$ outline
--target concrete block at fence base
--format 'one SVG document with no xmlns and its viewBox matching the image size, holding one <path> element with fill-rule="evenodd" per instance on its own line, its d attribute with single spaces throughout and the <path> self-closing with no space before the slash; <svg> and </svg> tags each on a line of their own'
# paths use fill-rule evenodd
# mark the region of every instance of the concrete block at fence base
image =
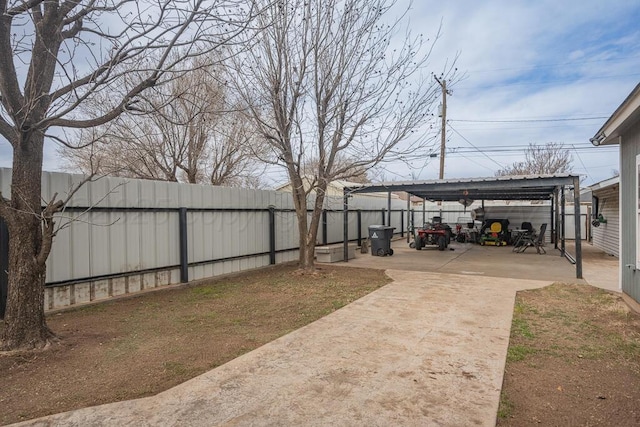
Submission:
<svg viewBox="0 0 640 427">
<path fill-rule="evenodd" d="M 149 289 L 157 287 L 156 277 L 156 273 L 146 273 L 142 275 L 142 289 Z M 132 292 L 131 290 L 130 288 L 130 292 Z"/>
<path fill-rule="evenodd" d="M 141 279 L 140 275 L 136 275 L 134 276 L 129 276 L 128 279 L 128 286 L 127 293 L 133 293 L 138 292 L 142 289 L 141 286 Z"/>
<path fill-rule="evenodd" d="M 44 301 L 44 303 L 45 311 L 53 309 L 53 288 L 45 288 Z"/>
<path fill-rule="evenodd" d="M 126 288 L 126 282 L 127 278 L 122 277 L 120 278 L 116 278 L 112 279 L 111 284 L 111 296 L 116 296 L 123 295 L 127 293 Z"/>
<path fill-rule="evenodd" d="M 93 293 L 92 300 L 99 300 L 104 299 L 109 297 L 109 279 L 103 280 L 93 282 Z"/>
<path fill-rule="evenodd" d="M 156 283 L 158 287 L 163 286 L 165 286 L 171 284 L 172 270 L 169 270 L 165 271 L 160 271 L 155 273 L 156 279 Z M 175 270 L 178 271 L 178 276 L 179 274 L 179 270 Z"/>
<path fill-rule="evenodd" d="M 55 287 L 53 293 L 53 308 L 55 309 L 70 306 L 70 286 L 61 286 L 59 287 Z"/>
<path fill-rule="evenodd" d="M 343 244 L 333 244 L 335 245 L 319 246 L 315 247 L 315 255 L 318 262 L 329 263 L 341 261 L 344 261 L 344 249 Z M 348 244 L 348 259 L 355 258 L 355 254 L 356 244 Z"/>
<path fill-rule="evenodd" d="M 82 283 L 80 284 L 73 285 L 74 304 L 80 304 L 87 303 L 91 301 L 91 283 Z"/>
</svg>

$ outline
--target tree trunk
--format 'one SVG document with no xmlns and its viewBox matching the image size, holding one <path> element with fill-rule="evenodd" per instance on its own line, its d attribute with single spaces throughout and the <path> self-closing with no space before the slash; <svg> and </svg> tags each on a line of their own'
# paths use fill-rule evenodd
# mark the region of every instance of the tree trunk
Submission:
<svg viewBox="0 0 640 427">
<path fill-rule="evenodd" d="M 326 191 L 326 186 L 319 185 L 316 189 L 316 198 L 310 222 L 307 215 L 307 201 L 303 190 L 297 192 L 295 185 L 293 190 L 295 204 L 298 220 L 298 224 L 300 236 L 299 268 L 303 270 L 310 271 L 315 271 L 315 249 L 319 225 L 321 220 L 324 201 L 324 195 Z M 302 184 L 302 180 L 300 180 L 300 189 Z"/>
<path fill-rule="evenodd" d="M 14 150 L 11 193 L 11 210 L 6 220 L 9 232 L 9 250 L 8 291 L 4 330 L 0 350 L 26 350 L 46 347 L 53 335 L 46 325 L 44 310 L 44 290 L 46 267 L 45 263 L 39 256 L 43 243 L 43 238 L 41 219 L 41 184 L 42 158 L 44 135 L 39 132 L 26 132 Z"/>
<path fill-rule="evenodd" d="M 293 191 L 294 202 L 298 224 L 299 240 L 299 268 L 306 270 L 313 270 L 313 256 L 309 261 L 309 246 L 307 238 L 308 236 L 308 219 L 306 205 L 306 199 L 303 194 L 296 194 L 300 192 Z"/>
</svg>

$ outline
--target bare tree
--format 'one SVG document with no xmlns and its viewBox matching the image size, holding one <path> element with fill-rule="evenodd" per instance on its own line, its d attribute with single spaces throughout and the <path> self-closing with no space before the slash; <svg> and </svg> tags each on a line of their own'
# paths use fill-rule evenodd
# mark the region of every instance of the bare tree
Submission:
<svg viewBox="0 0 640 427">
<path fill-rule="evenodd" d="M 307 270 L 314 269 L 314 246 L 328 182 L 358 168 L 367 169 L 385 160 L 397 159 L 419 153 L 433 137 L 429 132 L 416 132 L 425 122 L 439 94 L 430 75 L 422 75 L 430 49 L 423 42 L 421 36 L 413 36 L 407 32 L 398 36 L 407 14 L 395 19 L 390 11 L 395 1 L 379 0 L 280 0 L 275 2 L 263 2 L 265 11 L 260 18 L 270 25 L 259 36 L 251 31 L 243 34 L 252 46 L 247 54 L 237 56 L 234 76 L 237 90 L 245 101 L 247 114 L 271 149 L 273 156 L 270 160 L 286 169 L 291 184 L 300 237 L 300 268 Z M 304 182 L 305 165 L 318 161 L 309 185 Z M 311 217 L 307 220 L 307 203 L 311 192 L 316 194 Z"/>
<path fill-rule="evenodd" d="M 125 111 L 134 109 L 140 93 L 152 87 L 186 57 L 197 55 L 203 48 L 212 49 L 225 44 L 243 29 L 243 23 L 253 11 L 241 8 L 247 1 L 220 0 L 214 1 L 192 0 L 71 0 L 63 1 L 41 0 L 0 0 L 0 133 L 13 148 L 11 198 L 0 197 L 0 215 L 7 223 L 9 234 L 8 300 L 0 350 L 44 348 L 53 337 L 44 320 L 44 285 L 47 260 L 55 233 L 54 214 L 64 208 L 65 200 L 41 201 L 41 182 L 44 141 L 47 137 L 67 145 L 63 132 L 50 129 L 74 129 L 96 127 L 112 121 Z M 111 107 L 98 116 L 83 116 L 78 107 L 99 98 Z M 160 52 L 152 65 L 146 60 L 153 51 Z M 178 49 L 183 53 L 178 56 L 171 56 Z M 126 78 L 136 74 L 138 79 Z"/>
<path fill-rule="evenodd" d="M 243 120 L 223 79 L 223 72 L 220 60 L 211 56 L 191 59 L 182 63 L 179 68 L 192 70 L 175 78 L 171 75 L 167 82 L 159 81 L 155 87 L 142 94 L 135 110 L 126 112 L 116 119 L 100 127 L 82 130 L 80 138 L 80 149 L 62 148 L 61 153 L 67 160 L 69 169 L 80 168 L 83 172 L 127 177 L 232 186 L 260 186 L 260 178 L 264 168 L 252 153 L 261 147 L 256 144 L 249 123 Z M 88 113 L 103 113 L 103 103 L 96 103 L 85 107 Z"/>
<path fill-rule="evenodd" d="M 530 144 L 525 153 L 525 159 L 521 162 L 514 162 L 512 165 L 499 170 L 494 174 L 498 176 L 527 175 L 553 174 L 558 173 L 571 172 L 572 168 L 572 157 L 569 149 L 564 148 L 564 145 L 560 143 L 550 142 L 544 145 Z"/>
</svg>

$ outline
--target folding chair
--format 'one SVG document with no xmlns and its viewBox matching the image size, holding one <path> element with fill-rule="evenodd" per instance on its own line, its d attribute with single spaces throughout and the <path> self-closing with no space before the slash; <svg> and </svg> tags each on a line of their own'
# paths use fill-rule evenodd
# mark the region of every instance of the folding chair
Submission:
<svg viewBox="0 0 640 427">
<path fill-rule="evenodd" d="M 512 241 L 513 247 L 512 252 L 518 252 L 524 241 L 527 236 L 532 237 L 535 233 L 531 223 L 529 222 L 522 222 L 519 230 L 515 230 L 515 234 L 512 235 L 513 239 Z"/>
<path fill-rule="evenodd" d="M 538 254 L 546 254 L 546 250 L 544 248 L 544 236 L 546 231 L 547 225 L 546 223 L 542 224 L 538 233 L 537 234 L 533 233 L 529 235 L 524 235 L 521 241 L 521 245 L 517 248 L 517 252 L 521 253 L 525 252 L 528 247 L 535 247 Z"/>
</svg>

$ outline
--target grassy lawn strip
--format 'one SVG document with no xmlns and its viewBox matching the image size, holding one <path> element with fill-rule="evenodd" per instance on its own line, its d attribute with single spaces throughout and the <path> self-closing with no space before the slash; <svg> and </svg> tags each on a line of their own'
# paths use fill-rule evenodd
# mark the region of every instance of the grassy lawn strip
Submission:
<svg viewBox="0 0 640 427">
<path fill-rule="evenodd" d="M 2 383 L 0 390 L 0 424 L 6 424 L 88 406 L 152 395 L 183 382 L 316 320 L 390 282 L 382 271 L 328 266 L 321 266 L 316 275 L 301 275 L 291 266 L 281 266 L 213 281 L 204 285 L 155 292 L 128 299 L 99 304 L 51 315 L 48 320 L 49 325 L 62 339 L 61 345 L 42 353 L 19 356 L 0 356 Z"/>
<path fill-rule="evenodd" d="M 556 283 L 546 288 L 521 292 L 517 295 L 497 424 L 501 426 L 567 425 L 630 426 L 640 425 L 640 412 L 636 403 L 640 400 L 640 315 L 631 311 L 623 301 L 620 295 L 586 285 Z"/>
</svg>

